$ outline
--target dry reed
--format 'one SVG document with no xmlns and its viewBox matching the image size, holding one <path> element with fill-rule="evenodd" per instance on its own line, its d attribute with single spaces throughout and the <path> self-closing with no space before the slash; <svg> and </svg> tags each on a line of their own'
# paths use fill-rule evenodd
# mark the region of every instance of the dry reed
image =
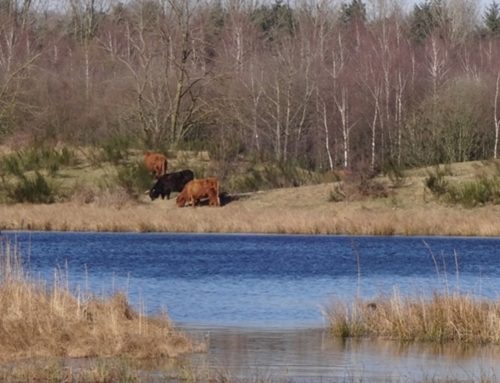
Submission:
<svg viewBox="0 0 500 383">
<path fill-rule="evenodd" d="M 162 232 L 221 232 L 264 233 L 316 234 L 391 235 L 455 235 L 500 236 L 500 206 L 483 207 L 465 211 L 461 208 L 443 206 L 432 204 L 414 207 L 410 206 L 396 207 L 381 203 L 335 203 L 321 202 L 311 205 L 294 205 L 290 199 L 286 200 L 281 199 L 281 194 L 272 193 L 266 201 L 261 196 L 231 203 L 220 208 L 206 207 L 188 208 L 177 208 L 173 200 L 167 201 L 158 201 L 120 206 L 92 204 L 62 203 L 47 205 L 18 204 L 14 205 L 0 205 L 0 229 L 13 230 L 101 231 Z M 304 191 L 302 199 L 307 199 L 308 191 Z"/>
<path fill-rule="evenodd" d="M 192 344 L 184 335 L 176 331 L 166 315 L 155 318 L 149 317 L 132 309 L 124 295 L 119 293 L 109 298 L 96 297 L 89 294 L 72 294 L 65 281 L 54 282 L 52 286 L 29 277 L 23 267 L 19 252 L 8 241 L 0 240 L 0 306 L 2 310 L 0 317 L 0 359 L 5 360 L 36 357 L 99 357 L 122 356 L 137 358 L 170 357 L 192 350 Z"/>
<path fill-rule="evenodd" d="M 457 342 L 475 344 L 500 344 L 500 302 L 479 299 L 467 294 L 455 293 L 440 293 L 436 292 L 430 297 L 421 296 L 411 297 L 402 297 L 397 291 L 392 296 L 382 297 L 371 301 L 356 299 L 353 303 L 337 302 L 331 305 L 327 312 L 327 317 L 333 334 L 344 337 L 354 337 L 375 336 L 406 341 Z"/>
</svg>

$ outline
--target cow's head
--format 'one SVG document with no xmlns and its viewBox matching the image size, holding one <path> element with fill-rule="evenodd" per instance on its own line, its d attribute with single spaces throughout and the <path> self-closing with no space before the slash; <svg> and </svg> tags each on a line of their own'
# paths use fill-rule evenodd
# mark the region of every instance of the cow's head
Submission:
<svg viewBox="0 0 500 383">
<path fill-rule="evenodd" d="M 155 184 L 149 191 L 149 195 L 152 201 L 156 199 L 160 196 L 161 193 L 160 193 Z"/>
<path fill-rule="evenodd" d="M 177 197 L 176 199 L 176 203 L 178 207 L 183 207 L 185 206 L 186 200 L 184 193 L 180 193 Z"/>
</svg>

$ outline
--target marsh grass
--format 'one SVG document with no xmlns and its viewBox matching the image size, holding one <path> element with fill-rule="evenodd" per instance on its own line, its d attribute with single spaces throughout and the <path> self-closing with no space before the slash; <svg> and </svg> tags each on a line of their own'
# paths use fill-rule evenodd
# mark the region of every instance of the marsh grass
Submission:
<svg viewBox="0 0 500 383">
<path fill-rule="evenodd" d="M 87 293 L 72 294 L 68 286 L 68 281 L 64 276 L 56 275 L 55 281 L 51 286 L 30 277 L 24 268 L 20 254 L 14 246 L 5 240 L 0 240 L 0 306 L 2 310 L 0 317 L 0 359 L 5 360 L 39 357 L 101 357 L 124 356 L 134 358 L 174 357 L 178 354 L 192 350 L 192 344 L 185 336 L 174 329 L 166 314 L 155 317 L 145 316 L 144 313 L 135 311 L 128 303 L 125 295 L 118 293 L 110 297 L 97 297 Z"/>
<path fill-rule="evenodd" d="M 436 292 L 430 297 L 422 295 L 411 297 L 403 297 L 396 291 L 390 296 L 383 296 L 374 300 L 356 299 L 353 303 L 339 302 L 334 303 L 326 313 L 332 333 L 337 336 L 344 337 L 367 337 L 374 336 L 407 341 L 454 342 L 474 344 L 500 344 L 500 302 L 483 300 L 470 295 L 457 292 Z"/>
<path fill-rule="evenodd" d="M 126 360 L 106 359 L 88 361 L 84 366 L 76 366 L 61 359 L 38 359 L 36 360 L 26 360 L 9 365 L 0 366 L 0 381 L 8 383 L 20 383 L 33 382 L 56 383 L 66 382 L 67 383 L 132 383 L 145 382 L 148 378 L 148 374 L 140 372 L 129 365 Z"/>
</svg>

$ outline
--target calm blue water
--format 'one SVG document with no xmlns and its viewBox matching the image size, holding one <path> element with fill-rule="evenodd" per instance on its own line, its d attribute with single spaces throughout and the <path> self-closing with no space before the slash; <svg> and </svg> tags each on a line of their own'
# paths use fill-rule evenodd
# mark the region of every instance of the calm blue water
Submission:
<svg viewBox="0 0 500 383">
<path fill-rule="evenodd" d="M 135 307 L 142 303 L 150 313 L 165 309 L 175 322 L 186 325 L 265 327 L 281 327 L 290 328 L 320 326 L 324 323 L 321 311 L 335 298 L 351 298 L 358 294 L 367 298 L 398 289 L 404 293 L 431 292 L 435 289 L 458 289 L 489 298 L 497 298 L 500 294 L 500 238 L 449 238 L 249 235 L 86 233 L 3 232 L 7 236 L 17 242 L 33 276 L 52 280 L 56 271 L 68 276 L 71 288 L 106 294 L 119 290 L 125 291 Z"/>
</svg>

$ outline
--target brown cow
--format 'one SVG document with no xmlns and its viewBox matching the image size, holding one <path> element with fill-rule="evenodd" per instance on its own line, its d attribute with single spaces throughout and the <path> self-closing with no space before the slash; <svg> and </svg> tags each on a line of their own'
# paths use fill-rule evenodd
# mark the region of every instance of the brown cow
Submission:
<svg viewBox="0 0 500 383">
<path fill-rule="evenodd" d="M 176 203 L 178 207 L 184 207 L 189 202 L 194 208 L 197 202 L 202 198 L 209 198 L 209 206 L 220 206 L 219 189 L 219 180 L 215 177 L 208 177 L 210 178 L 196 179 L 191 181 L 186 184 L 180 194 L 177 196 Z"/>
<path fill-rule="evenodd" d="M 144 163 L 148 171 L 152 174 L 157 178 L 161 177 L 162 175 L 166 174 L 167 170 L 167 158 L 163 154 L 152 152 L 146 151 L 144 154 Z"/>
</svg>

